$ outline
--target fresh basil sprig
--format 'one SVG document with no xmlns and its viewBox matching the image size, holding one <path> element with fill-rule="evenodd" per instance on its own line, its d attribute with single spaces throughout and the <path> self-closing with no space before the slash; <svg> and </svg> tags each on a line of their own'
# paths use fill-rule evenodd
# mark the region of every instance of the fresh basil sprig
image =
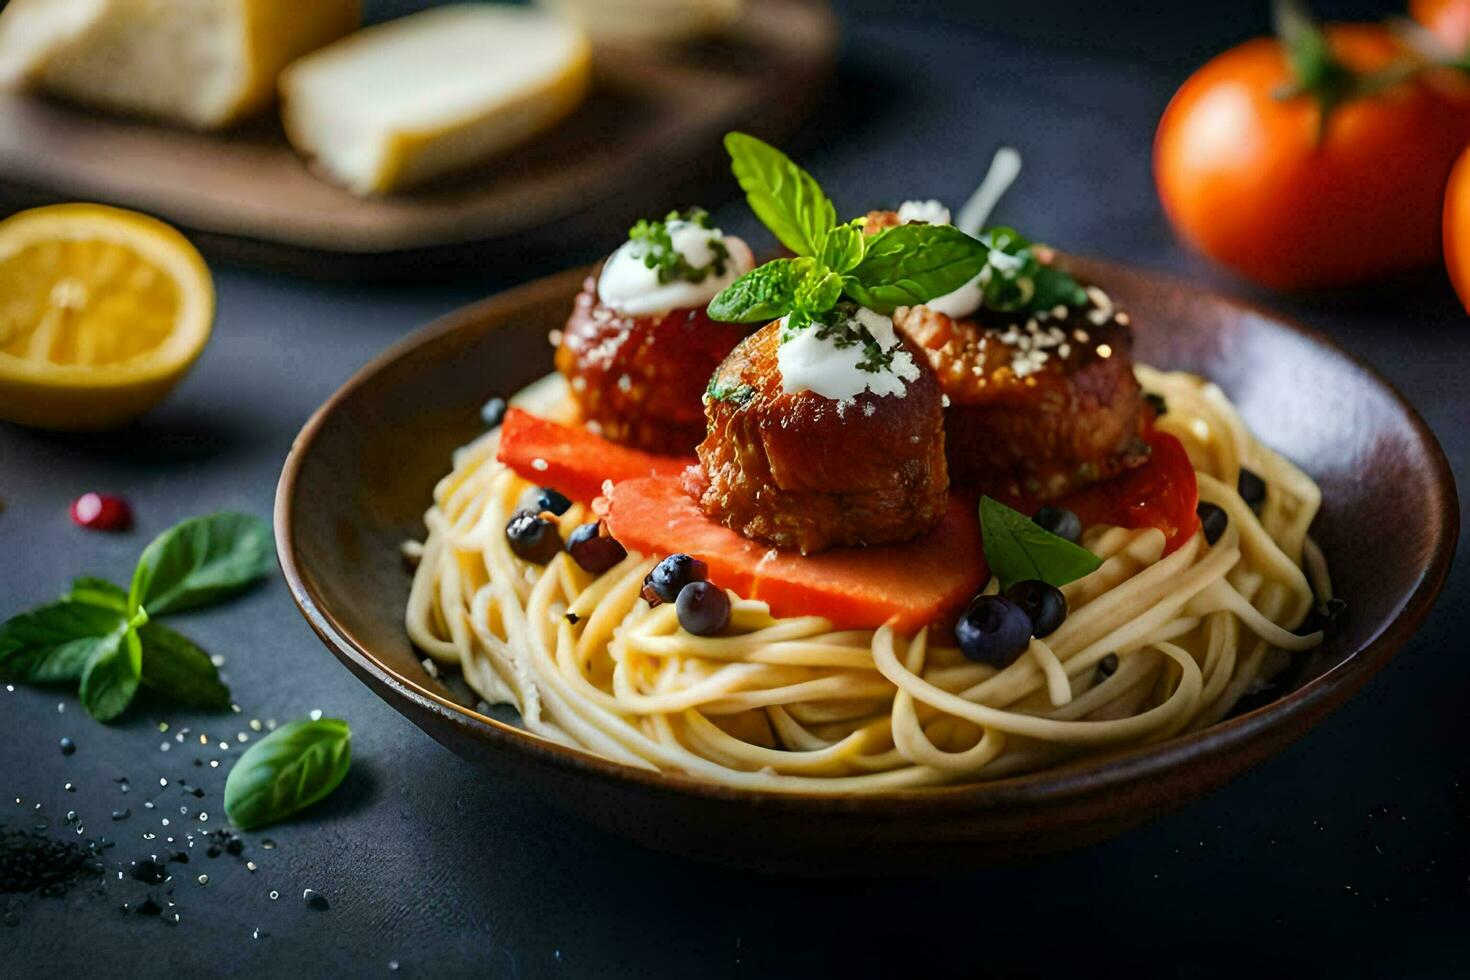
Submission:
<svg viewBox="0 0 1470 980">
<path fill-rule="evenodd" d="M 1082 547 L 1045 530 L 1025 515 L 985 495 L 979 505 L 984 554 L 991 573 L 998 577 L 1003 590 L 1020 581 L 1037 580 L 1059 587 L 1089 574 L 1100 566 L 1101 560 Z"/>
<path fill-rule="evenodd" d="M 351 732 L 346 722 L 337 719 L 319 718 L 297 720 L 282 726 L 246 751 L 230 770 L 225 787 L 224 805 L 231 822 L 241 829 L 254 829 L 280 820 L 316 802 L 334 790 L 346 775 L 351 762 Z"/>
<path fill-rule="evenodd" d="M 949 225 L 908 224 L 889 228 L 869 237 L 862 232 L 863 218 L 838 225 L 835 208 L 814 178 L 777 149 L 744 133 L 729 133 L 725 140 L 734 172 L 754 213 L 797 258 L 774 260 L 737 279 L 708 305 L 711 319 L 752 324 L 788 315 L 799 330 L 845 300 L 888 315 L 899 307 L 917 305 L 956 290 L 988 270 L 981 283 L 986 306 L 999 310 L 1042 310 L 1058 305 L 1083 306 L 1088 300 L 1076 280 L 1039 262 L 1029 241 L 1010 229 L 999 229 L 977 239 Z"/>
<path fill-rule="evenodd" d="M 230 695 L 208 655 L 186 638 L 150 617 L 217 602 L 252 585 L 267 573 L 273 556 L 266 523 L 244 514 L 223 513 L 187 520 L 155 538 L 145 549 L 135 569 L 130 591 L 99 577 L 78 577 L 59 601 L 44 605 L 0 623 L 0 676 L 22 682 L 79 684 L 81 702 L 92 716 L 105 722 L 122 714 L 143 685 L 172 702 L 208 709 L 227 707 Z"/>
</svg>

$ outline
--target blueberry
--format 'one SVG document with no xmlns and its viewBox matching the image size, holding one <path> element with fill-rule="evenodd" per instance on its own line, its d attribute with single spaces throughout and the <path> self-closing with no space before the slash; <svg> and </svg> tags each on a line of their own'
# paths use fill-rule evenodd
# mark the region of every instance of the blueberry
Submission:
<svg viewBox="0 0 1470 980">
<path fill-rule="evenodd" d="M 668 556 L 658 563 L 646 577 L 643 584 L 642 595 L 651 605 L 675 601 L 684 586 L 694 581 L 707 580 L 708 569 L 705 563 L 687 554 L 680 553 Z"/>
<path fill-rule="evenodd" d="M 578 526 L 572 533 L 567 542 L 567 550 L 580 567 L 593 574 L 602 574 L 621 562 L 627 555 L 626 549 L 614 539 L 600 533 L 600 523 L 592 522 Z"/>
<path fill-rule="evenodd" d="M 1082 532 L 1081 521 L 1075 513 L 1065 508 L 1046 506 L 1039 509 L 1032 519 L 1034 523 L 1050 533 L 1074 543 L 1079 540 Z"/>
<path fill-rule="evenodd" d="M 493 428 L 500 425 L 504 417 L 507 406 L 504 399 L 496 397 L 488 400 L 482 407 L 480 411 L 480 417 L 483 424 L 486 428 Z"/>
<path fill-rule="evenodd" d="M 1267 492 L 1266 484 L 1259 475 L 1248 469 L 1242 467 L 1239 472 L 1238 481 L 1238 493 L 1246 504 L 1254 511 L 1258 513 L 1264 504 Z"/>
<path fill-rule="evenodd" d="M 1033 637 L 1044 637 L 1055 631 L 1065 619 L 1068 611 L 1065 598 L 1060 590 L 1041 580 L 1026 580 L 1014 584 L 1005 591 L 1005 596 L 1023 609 L 1031 620 Z"/>
<path fill-rule="evenodd" d="M 1144 400 L 1153 410 L 1155 417 L 1164 416 L 1167 412 L 1167 404 L 1165 399 L 1162 395 L 1151 392 L 1147 392 L 1142 395 Z"/>
<path fill-rule="evenodd" d="M 1197 507 L 1197 515 L 1200 520 L 1202 529 L 1208 544 L 1212 546 L 1217 542 L 1226 529 L 1228 522 L 1228 516 L 1224 510 L 1217 505 L 1207 502 L 1200 502 Z"/>
<path fill-rule="evenodd" d="M 1028 648 L 1032 632 L 1032 621 L 1022 607 L 1003 595 L 977 596 L 965 611 L 955 628 L 956 639 L 962 652 L 968 659 L 990 665 L 999 669 L 1010 665 Z"/>
<path fill-rule="evenodd" d="M 508 521 L 506 533 L 512 552 L 522 559 L 537 564 L 546 564 L 561 550 L 562 544 L 555 521 L 541 516 L 535 512 L 520 510 Z"/>
<path fill-rule="evenodd" d="M 724 628 L 730 619 L 731 605 L 725 591 L 706 581 L 691 581 L 679 591 L 676 602 L 676 609 L 680 626 L 689 633 L 700 636 L 712 635 Z"/>
<path fill-rule="evenodd" d="M 527 490 L 520 500 L 520 508 L 537 513 L 548 512 L 558 516 L 564 515 L 571 506 L 571 501 L 566 497 L 554 489 L 543 487 L 538 487 Z"/>
</svg>

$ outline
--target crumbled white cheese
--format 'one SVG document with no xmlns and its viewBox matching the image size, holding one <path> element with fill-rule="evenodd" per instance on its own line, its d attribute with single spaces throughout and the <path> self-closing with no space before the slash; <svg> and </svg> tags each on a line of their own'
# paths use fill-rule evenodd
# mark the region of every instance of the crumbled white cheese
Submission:
<svg viewBox="0 0 1470 980">
<path fill-rule="evenodd" d="M 869 371 L 859 366 L 865 358 L 864 346 L 860 343 L 839 348 L 835 335 L 819 338 L 819 325 L 813 324 L 788 334 L 788 317 L 779 322 L 782 340 L 778 350 L 777 361 L 784 393 L 808 391 L 840 403 L 866 391 L 881 396 L 905 397 L 908 383 L 919 378 L 921 372 L 910 353 L 901 347 L 892 353 L 889 365 L 881 370 Z M 860 307 L 853 315 L 853 321 L 867 330 L 877 344 L 885 351 L 892 350 L 900 343 L 891 318 Z"/>
</svg>

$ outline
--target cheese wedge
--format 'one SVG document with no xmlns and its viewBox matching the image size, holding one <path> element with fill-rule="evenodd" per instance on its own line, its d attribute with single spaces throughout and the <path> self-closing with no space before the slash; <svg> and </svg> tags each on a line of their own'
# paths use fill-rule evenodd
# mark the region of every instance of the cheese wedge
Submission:
<svg viewBox="0 0 1470 980">
<path fill-rule="evenodd" d="M 569 114 L 584 99 L 590 80 L 591 50 L 582 32 L 534 9 L 493 5 L 456 5 L 436 8 L 365 30 L 291 64 L 281 76 L 282 117 L 289 140 L 323 174 L 358 194 L 381 194 L 474 166 L 536 136 Z"/>
<path fill-rule="evenodd" d="M 12 0 L 0 15 L 0 82 L 36 87 L 55 95 L 108 110 L 151 117 L 204 129 L 223 128 L 267 107 L 275 97 L 277 76 L 288 62 L 355 29 L 360 20 L 360 0 Z"/>
</svg>

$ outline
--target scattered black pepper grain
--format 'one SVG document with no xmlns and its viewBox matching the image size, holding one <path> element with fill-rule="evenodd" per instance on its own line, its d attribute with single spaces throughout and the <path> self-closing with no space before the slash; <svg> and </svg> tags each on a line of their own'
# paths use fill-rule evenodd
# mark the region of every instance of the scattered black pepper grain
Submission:
<svg viewBox="0 0 1470 980">
<path fill-rule="evenodd" d="M 125 820 L 131 816 L 131 811 L 127 808 L 124 808 L 112 811 L 111 818 L 115 821 Z"/>
<path fill-rule="evenodd" d="M 565 617 L 568 622 L 572 625 L 575 625 L 579 623 L 581 619 L 576 613 L 567 613 Z"/>
<path fill-rule="evenodd" d="M 210 845 L 206 852 L 207 856 L 211 858 L 215 858 L 219 856 L 222 850 L 216 845 Z"/>
<path fill-rule="evenodd" d="M 184 851 L 181 850 L 174 853 L 169 859 L 171 861 L 175 863 L 185 864 L 189 863 L 189 855 Z"/>
<path fill-rule="evenodd" d="M 240 855 L 243 851 L 244 847 L 243 842 L 238 838 L 231 838 L 225 845 L 226 852 L 232 855 Z"/>
<path fill-rule="evenodd" d="M 161 914 L 163 910 L 150 894 L 136 909 L 137 914 L 147 916 L 155 917 Z"/>
<path fill-rule="evenodd" d="M 1114 653 L 1109 653 L 1098 663 L 1097 670 L 1099 681 L 1112 676 L 1116 672 L 1118 665 L 1118 656 Z"/>
<path fill-rule="evenodd" d="M 326 897 L 320 893 L 310 889 L 306 889 L 303 895 L 303 899 L 308 908 L 315 911 L 325 911 L 329 909 L 330 905 Z"/>
<path fill-rule="evenodd" d="M 0 827 L 0 893 L 35 893 L 48 896 L 60 895 L 82 879 L 96 877 L 92 861 L 98 850 L 95 844 L 59 840 L 31 832 Z"/>
<path fill-rule="evenodd" d="M 74 754 L 76 750 L 76 746 L 73 740 L 67 736 L 60 739 L 60 751 L 65 756 L 70 756 Z"/>
</svg>

